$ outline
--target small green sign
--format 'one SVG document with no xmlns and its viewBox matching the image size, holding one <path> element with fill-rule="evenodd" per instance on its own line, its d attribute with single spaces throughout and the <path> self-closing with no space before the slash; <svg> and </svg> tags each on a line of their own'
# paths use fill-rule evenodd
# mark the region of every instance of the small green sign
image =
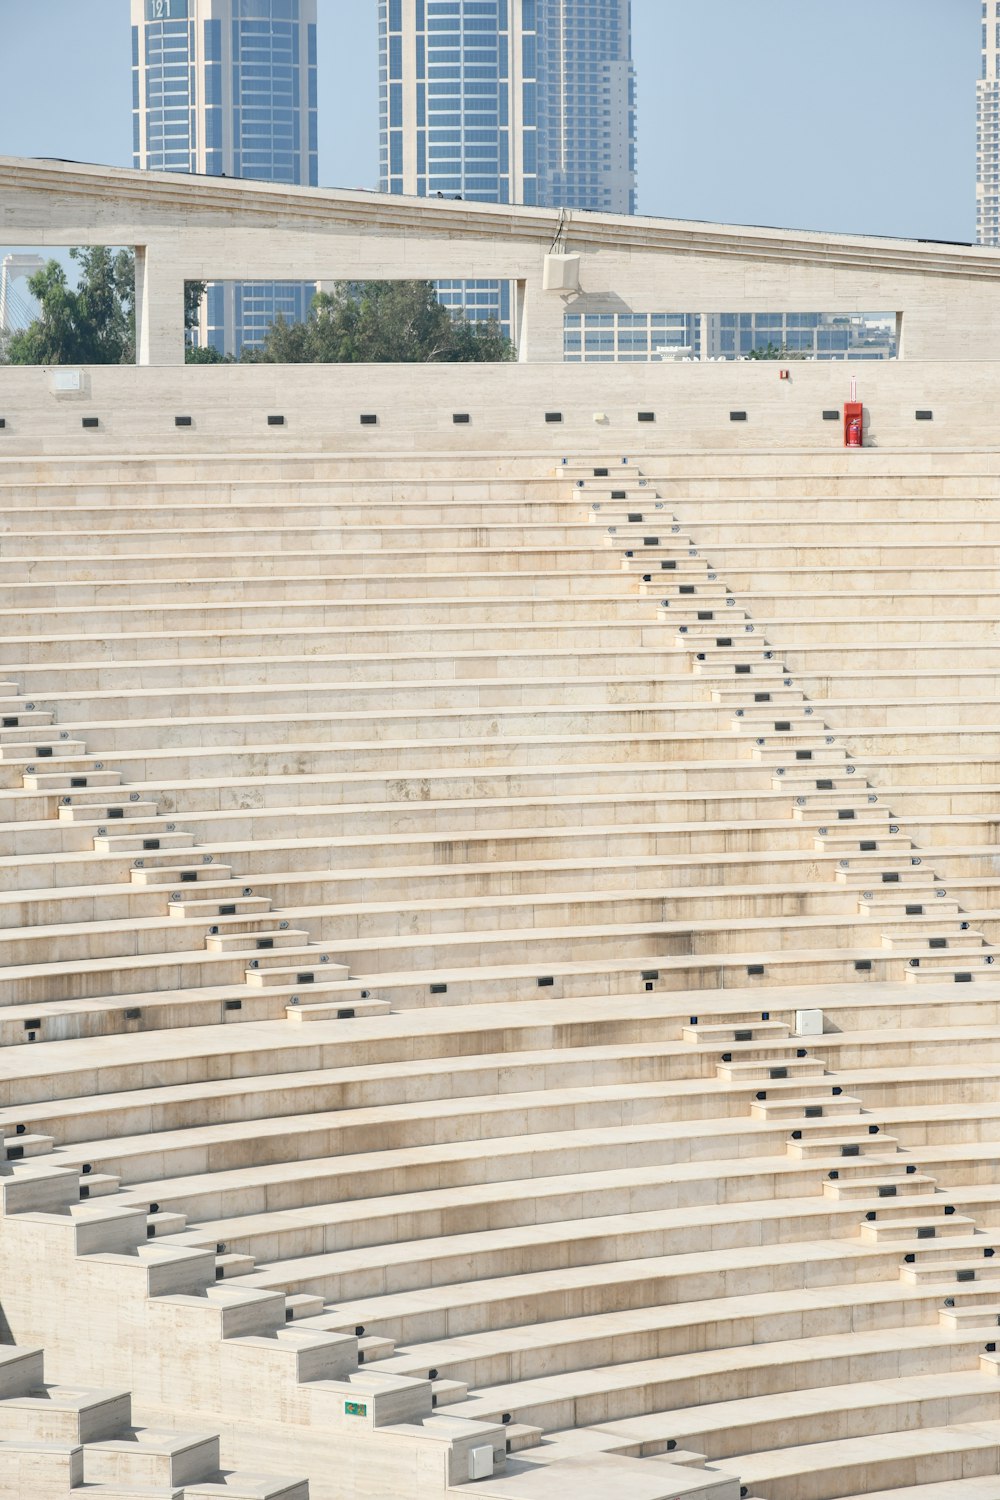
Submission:
<svg viewBox="0 0 1000 1500">
<path fill-rule="evenodd" d="M 345 1402 L 344 1409 L 345 1414 L 349 1416 L 367 1417 L 367 1404 L 358 1402 Z"/>
</svg>

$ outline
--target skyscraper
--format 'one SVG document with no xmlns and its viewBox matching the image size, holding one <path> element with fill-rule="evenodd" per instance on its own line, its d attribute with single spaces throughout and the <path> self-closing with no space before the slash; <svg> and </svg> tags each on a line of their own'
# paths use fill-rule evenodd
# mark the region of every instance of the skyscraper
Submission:
<svg viewBox="0 0 1000 1500">
<path fill-rule="evenodd" d="M 537 0 L 538 152 L 539 204 L 630 214 L 636 212 L 636 132 L 635 75 L 631 55 L 631 0 Z"/>
<path fill-rule="evenodd" d="M 137 168 L 233 176 L 305 185 L 317 184 L 316 0 L 132 0 L 133 163 Z M 259 342 L 279 311 L 291 320 L 305 315 L 313 289 L 307 283 L 263 283 L 210 285 L 202 316 L 201 341 L 229 351 Z"/>
<path fill-rule="evenodd" d="M 625 212 L 635 212 L 635 81 L 631 55 L 631 0 L 378 0 L 380 55 L 380 187 L 390 193 Z M 464 305 L 472 315 L 505 316 L 506 293 L 493 283 L 444 284 L 441 299 Z"/>
<path fill-rule="evenodd" d="M 977 241 L 983 245 L 1000 246 L 1000 0 L 982 0 L 982 51 L 981 74 L 977 87 Z"/>
</svg>

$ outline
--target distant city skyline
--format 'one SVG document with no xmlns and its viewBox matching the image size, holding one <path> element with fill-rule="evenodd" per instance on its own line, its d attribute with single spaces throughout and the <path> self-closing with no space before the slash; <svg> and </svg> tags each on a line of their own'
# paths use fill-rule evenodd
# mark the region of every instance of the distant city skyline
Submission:
<svg viewBox="0 0 1000 1500">
<path fill-rule="evenodd" d="M 636 211 L 635 79 L 631 62 L 630 0 L 418 0 L 377 0 L 379 28 L 380 190 L 393 195 L 438 196 L 484 202 L 553 206 L 626 214 Z M 484 280 L 437 282 L 441 303 L 475 319 L 492 319 L 511 331 L 510 283 Z"/>
<path fill-rule="evenodd" d="M 467 8 L 451 0 L 379 0 L 380 190 L 395 194 L 455 196 L 477 201 L 557 206 L 627 214 L 636 212 L 636 117 L 629 0 L 481 0 Z"/>
<path fill-rule="evenodd" d="M 981 53 L 981 0 L 847 0 L 838 8 L 801 5 L 801 0 L 715 0 L 711 6 L 678 0 L 633 0 L 633 41 L 641 102 L 639 157 L 641 208 L 643 214 L 812 229 L 972 241 L 976 232 L 976 85 Z M 5 52 L 4 88 L 0 97 L 0 152 L 131 164 L 131 120 L 128 0 L 0 0 Z M 375 188 L 378 182 L 378 49 L 376 0 L 319 0 L 319 179 L 323 184 Z"/>
</svg>

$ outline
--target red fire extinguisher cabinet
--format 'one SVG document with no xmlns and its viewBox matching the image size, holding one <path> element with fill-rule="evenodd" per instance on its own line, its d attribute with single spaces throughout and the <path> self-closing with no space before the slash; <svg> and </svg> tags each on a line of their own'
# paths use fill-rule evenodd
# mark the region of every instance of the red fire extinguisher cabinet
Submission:
<svg viewBox="0 0 1000 1500">
<path fill-rule="evenodd" d="M 864 438 L 864 411 L 862 402 L 847 402 L 844 407 L 844 447 L 862 447 Z"/>
</svg>

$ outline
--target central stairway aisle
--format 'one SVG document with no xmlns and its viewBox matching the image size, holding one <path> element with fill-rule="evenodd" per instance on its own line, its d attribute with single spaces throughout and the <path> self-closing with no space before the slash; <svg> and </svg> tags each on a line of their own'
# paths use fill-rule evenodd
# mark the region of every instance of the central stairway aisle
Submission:
<svg viewBox="0 0 1000 1500">
<path fill-rule="evenodd" d="M 182 1427 L 201 1411 L 233 1470 L 308 1470 L 313 1500 L 420 1499 L 469 1480 L 472 1451 L 529 1487 L 542 1465 L 643 1459 L 668 1493 L 762 1500 L 937 1499 L 931 1481 L 972 1486 L 996 1474 L 1000 1439 L 1000 1160 L 996 693 L 1000 651 L 983 592 L 1000 550 L 974 454 L 943 475 L 904 457 L 893 475 L 785 455 L 765 484 L 715 458 L 576 463 L 473 455 L 448 461 L 331 460 L 84 466 L 0 469 L 0 848 L 0 1116 L 7 1164 L 0 1179 L 0 1300 L 13 1339 L 43 1346 L 56 1379 L 130 1387 L 141 1423 Z M 298 1433 L 295 1463 L 279 1462 L 286 1423 Z"/>
</svg>

